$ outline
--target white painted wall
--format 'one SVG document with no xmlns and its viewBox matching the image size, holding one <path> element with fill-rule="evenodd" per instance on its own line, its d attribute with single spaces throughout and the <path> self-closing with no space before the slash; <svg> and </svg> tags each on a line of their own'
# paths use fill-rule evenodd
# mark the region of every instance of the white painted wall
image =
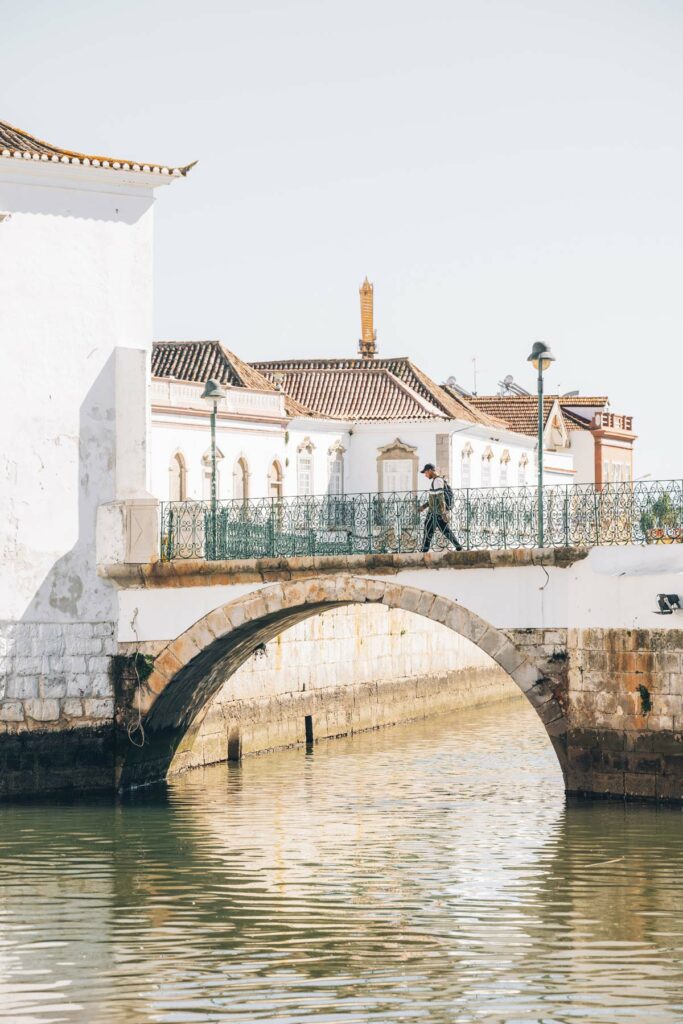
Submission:
<svg viewBox="0 0 683 1024">
<path fill-rule="evenodd" d="M 349 437 L 343 426 L 312 420 L 275 423 L 271 421 L 240 418 L 218 412 L 216 442 L 219 455 L 217 462 L 217 490 L 219 499 L 235 498 L 235 478 L 239 459 L 245 459 L 249 472 L 249 497 L 255 499 L 269 497 L 268 477 L 273 461 L 278 460 L 283 473 L 283 494 L 288 497 L 297 495 L 297 466 L 300 447 L 312 445 L 313 493 L 318 495 L 327 493 L 329 479 L 330 447 L 340 442 L 348 453 Z M 187 498 L 192 499 L 206 499 L 210 496 L 207 460 L 210 456 L 210 421 L 208 411 L 163 411 L 153 409 L 152 420 L 151 490 L 161 501 L 169 500 L 170 464 L 177 451 L 182 454 L 187 469 Z"/>
<path fill-rule="evenodd" d="M 0 222 L 0 349 L 2 356 L 0 426 L 0 620 L 55 622 L 114 620 L 116 601 L 112 588 L 97 577 L 95 561 L 95 517 L 98 504 L 144 489 L 146 478 L 145 391 L 152 332 L 152 191 L 135 176 L 110 171 L 1 159 L 0 164 L 0 213 L 11 214 Z M 116 355 L 119 350 L 131 350 L 130 357 Z"/>
<path fill-rule="evenodd" d="M 595 482 L 595 444 L 593 436 L 589 431 L 570 431 L 571 449 L 574 461 L 575 475 L 574 482 L 578 484 L 590 484 Z"/>
</svg>

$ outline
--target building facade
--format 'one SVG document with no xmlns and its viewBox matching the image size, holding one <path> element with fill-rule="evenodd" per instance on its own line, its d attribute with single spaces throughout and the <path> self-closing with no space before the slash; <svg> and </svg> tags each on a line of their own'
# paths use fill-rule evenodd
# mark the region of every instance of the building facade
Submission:
<svg viewBox="0 0 683 1024">
<path fill-rule="evenodd" d="M 215 378 L 227 391 L 217 413 L 217 492 L 219 499 L 235 499 L 418 491 L 425 485 L 419 471 L 425 462 L 433 462 L 456 488 L 519 487 L 534 486 L 537 478 L 537 398 L 527 395 L 473 396 L 450 384 L 437 385 L 407 357 L 379 358 L 373 312 L 373 286 L 366 279 L 360 289 L 361 333 L 358 356 L 338 359 L 283 359 L 246 364 L 218 341 L 160 342 L 154 344 L 152 363 L 152 491 L 162 500 L 207 499 L 210 495 L 210 460 L 209 407 L 200 397 L 206 379 Z M 544 479 L 546 484 L 588 483 L 632 479 L 633 436 L 630 419 L 609 414 L 607 397 L 549 397 L 545 400 Z"/>
</svg>

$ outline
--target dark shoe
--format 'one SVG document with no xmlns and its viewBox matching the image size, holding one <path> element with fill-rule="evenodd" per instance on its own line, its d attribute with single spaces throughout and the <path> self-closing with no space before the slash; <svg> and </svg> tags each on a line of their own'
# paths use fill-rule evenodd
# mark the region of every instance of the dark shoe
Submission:
<svg viewBox="0 0 683 1024">
<path fill-rule="evenodd" d="M 463 548 L 459 543 L 456 543 L 455 546 L 455 550 L 459 552 L 462 552 Z"/>
</svg>

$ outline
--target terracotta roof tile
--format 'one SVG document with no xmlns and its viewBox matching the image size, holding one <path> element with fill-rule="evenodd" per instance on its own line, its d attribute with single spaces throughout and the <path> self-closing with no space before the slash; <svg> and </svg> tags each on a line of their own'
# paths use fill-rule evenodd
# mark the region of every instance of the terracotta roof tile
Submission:
<svg viewBox="0 0 683 1024">
<path fill-rule="evenodd" d="M 347 420 L 425 420 L 446 418 L 442 411 L 384 369 L 368 368 L 285 370 L 265 371 L 270 380 L 280 378 L 284 390 L 288 395 L 327 418 Z"/>
<path fill-rule="evenodd" d="M 195 163 L 178 167 L 83 153 L 55 146 L 31 135 L 26 132 L 0 120 L 0 157 L 47 162 L 80 165 L 143 173 L 179 176 L 185 176 Z"/>
<path fill-rule="evenodd" d="M 152 360 L 152 376 L 200 383 L 204 383 L 210 378 L 216 379 L 220 384 L 272 392 L 277 389 L 268 379 L 225 347 L 218 340 L 210 341 L 162 341 L 153 343 Z M 310 416 L 312 412 L 286 394 L 285 406 L 288 416 Z"/>
<path fill-rule="evenodd" d="M 375 419 L 410 418 L 425 419 L 434 418 L 457 419 L 468 422 L 500 426 L 484 412 L 476 409 L 467 400 L 451 395 L 420 370 L 406 357 L 365 359 L 360 358 L 254 361 L 253 366 L 272 380 L 277 373 L 283 375 L 283 388 L 311 408 L 338 419 L 354 418 Z"/>
<path fill-rule="evenodd" d="M 535 435 L 537 431 L 537 397 L 533 395 L 526 396 L 505 396 L 494 395 L 472 397 L 469 401 L 479 410 L 504 422 L 513 431 L 527 435 Z M 564 421 L 568 430 L 581 430 L 590 428 L 590 421 L 571 411 L 573 407 L 596 407 L 601 408 L 608 404 L 608 398 L 604 396 L 576 396 L 563 402 L 563 396 L 547 395 L 544 398 L 544 425 L 547 421 L 554 403 L 559 400 Z"/>
</svg>

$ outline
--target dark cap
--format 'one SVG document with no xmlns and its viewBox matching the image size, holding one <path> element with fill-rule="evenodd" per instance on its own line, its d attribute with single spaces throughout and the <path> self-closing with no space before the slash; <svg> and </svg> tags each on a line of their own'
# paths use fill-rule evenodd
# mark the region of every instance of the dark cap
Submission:
<svg viewBox="0 0 683 1024">
<path fill-rule="evenodd" d="M 426 463 L 420 472 L 423 474 L 427 471 L 432 470 L 430 471 L 435 471 L 435 467 L 434 464 L 430 463 Z"/>
</svg>

